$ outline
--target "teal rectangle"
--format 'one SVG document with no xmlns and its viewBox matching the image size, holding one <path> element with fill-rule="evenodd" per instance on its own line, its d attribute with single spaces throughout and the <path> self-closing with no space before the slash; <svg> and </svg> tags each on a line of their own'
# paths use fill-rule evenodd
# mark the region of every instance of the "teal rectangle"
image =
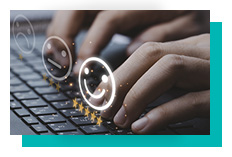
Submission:
<svg viewBox="0 0 232 157">
<path fill-rule="evenodd" d="M 47 135 L 42 136 L 36 135 L 22 135 L 22 146 L 25 147 L 221 147 L 222 145 L 222 22 L 210 22 L 210 62 L 210 101 L 210 135 L 114 135 L 110 136 L 102 135 L 89 136 L 83 135 L 65 135 L 61 136 Z"/>
</svg>

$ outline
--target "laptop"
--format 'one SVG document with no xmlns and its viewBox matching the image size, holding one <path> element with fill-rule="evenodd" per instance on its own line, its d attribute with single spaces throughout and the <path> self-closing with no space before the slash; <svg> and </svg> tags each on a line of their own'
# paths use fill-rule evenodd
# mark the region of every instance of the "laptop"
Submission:
<svg viewBox="0 0 232 157">
<path fill-rule="evenodd" d="M 42 46 L 46 39 L 45 30 L 34 31 L 34 39 L 28 38 L 29 44 L 26 42 L 24 37 L 18 37 L 16 43 L 14 34 L 11 30 L 10 51 L 10 134 L 13 135 L 134 135 L 130 128 L 126 129 L 119 128 L 112 121 L 102 118 L 102 122 L 99 126 L 96 121 L 87 116 L 77 108 L 73 107 L 73 100 L 76 100 L 78 104 L 82 103 L 85 108 L 90 108 L 91 112 L 94 112 L 96 116 L 100 116 L 99 112 L 89 107 L 83 98 L 78 87 L 77 78 L 71 74 L 68 78 L 63 81 L 59 81 L 60 88 L 59 92 L 56 88 L 56 80 L 51 85 L 49 81 L 50 76 L 45 69 L 42 59 Z M 210 119 L 196 118 L 191 120 L 170 125 L 156 132 L 155 135 L 205 135 L 210 134 Z M 113 70 L 126 60 L 125 51 L 130 41 L 128 37 L 116 34 L 102 52 L 100 58 L 107 62 Z M 152 103 L 148 105 L 144 113 L 139 117 L 142 117 L 152 109 L 168 101 L 184 94 L 186 92 L 179 89 L 172 89 Z M 78 50 L 86 34 L 86 30 L 82 30 L 78 35 L 75 41 L 75 44 Z M 31 53 L 25 54 L 20 50 L 26 50 L 32 47 L 33 46 Z M 91 84 L 97 85 L 100 81 L 92 79 Z M 11 13 L 12 19 L 20 13 Z M 37 21 L 31 25 L 42 23 L 40 20 L 33 20 Z M 29 11 L 38 14 L 41 12 L 39 11 Z M 47 15 L 45 20 L 49 22 L 48 17 L 52 17 Z M 11 21 L 11 27 L 13 27 L 13 21 Z M 45 75 L 48 79 L 43 79 Z M 28 21 L 19 21 L 23 23 Z M 95 69 L 98 70 L 96 65 Z"/>
</svg>

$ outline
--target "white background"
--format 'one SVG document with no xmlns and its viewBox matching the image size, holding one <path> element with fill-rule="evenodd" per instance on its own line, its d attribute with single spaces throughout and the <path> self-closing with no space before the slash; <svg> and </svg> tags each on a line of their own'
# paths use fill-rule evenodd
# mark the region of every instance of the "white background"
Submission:
<svg viewBox="0 0 232 157">
<path fill-rule="evenodd" d="M 124 0 L 72 0 L 55 0 L 48 2 L 48 0 L 13 0 L 1 1 L 0 17 L 1 21 L 1 34 L 0 38 L 1 42 L 1 48 L 0 52 L 1 58 L 0 62 L 1 66 L 0 76 L 1 80 L 0 87 L 1 97 L 0 120 L 0 145 L 1 143 L 0 150 L 1 156 L 40 156 L 38 157 L 51 156 L 55 157 L 62 156 L 108 156 L 144 156 L 142 157 L 151 156 L 156 156 L 160 157 L 167 156 L 186 156 L 190 157 L 207 156 L 231 156 L 232 140 L 231 136 L 232 132 L 231 113 L 232 109 L 231 98 L 231 82 L 232 66 L 230 57 L 232 57 L 231 52 L 231 32 L 232 28 L 231 21 L 231 5 L 229 0 L 220 0 L 216 1 L 210 0 L 152 0 L 136 0 L 132 1 Z M 223 22 L 223 141 L 222 148 L 22 148 L 22 140 L 21 136 L 10 136 L 9 100 L 10 70 L 10 57 L 9 53 L 10 43 L 10 10 L 15 10 L 22 10 L 26 9 L 31 10 L 40 10 L 47 9 L 45 10 L 86 9 L 116 9 L 114 10 L 123 9 L 137 9 L 141 10 L 148 9 L 174 9 L 176 10 L 181 9 L 185 10 L 189 9 L 194 10 L 211 10 L 211 22 Z"/>
</svg>

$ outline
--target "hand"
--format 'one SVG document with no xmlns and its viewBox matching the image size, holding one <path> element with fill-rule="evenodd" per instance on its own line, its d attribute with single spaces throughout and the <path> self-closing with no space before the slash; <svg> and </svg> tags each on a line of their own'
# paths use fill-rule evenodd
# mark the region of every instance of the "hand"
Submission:
<svg viewBox="0 0 232 157">
<path fill-rule="evenodd" d="M 87 25 L 89 25 L 96 15 L 97 12 L 100 12 L 98 11 L 57 11 L 52 21 L 47 30 L 47 36 L 57 36 L 61 38 L 65 41 L 69 48 L 72 54 L 72 58 L 76 58 L 75 53 L 75 46 L 73 45 L 76 34 L 84 27 Z M 56 41 L 52 41 L 52 49 L 48 50 L 46 50 L 47 55 L 53 55 L 54 59 L 58 62 L 64 65 L 68 66 L 69 61 L 68 60 L 64 60 L 62 56 L 58 53 L 56 52 L 60 52 L 64 49 L 65 49 L 64 45 L 55 40 Z"/>
<path fill-rule="evenodd" d="M 74 58 L 75 50 L 72 44 L 77 33 L 84 27 L 90 25 L 90 28 L 86 37 L 80 49 L 74 69 L 74 73 L 78 74 L 80 67 L 84 60 L 90 57 L 99 55 L 101 51 L 106 45 L 115 33 L 123 33 L 135 37 L 133 41 L 127 50 L 127 54 L 130 55 L 140 46 L 147 41 L 165 41 L 174 40 L 209 31 L 209 12 L 205 11 L 58 11 L 47 31 L 47 36 L 55 35 L 61 37 L 69 46 Z M 47 54 L 54 54 L 54 59 L 61 63 L 67 64 L 60 55 L 51 49 Z M 63 47 L 56 43 L 52 43 L 57 47 L 54 49 L 63 49 Z M 142 33 L 138 33 L 142 31 Z"/>
<path fill-rule="evenodd" d="M 168 124 L 182 121 L 196 117 L 205 117 L 209 116 L 210 106 L 210 34 L 204 34 L 177 41 L 164 43 L 150 42 L 144 44 L 140 47 L 113 73 L 116 81 L 116 97 L 111 107 L 101 113 L 102 117 L 109 119 L 113 119 L 116 125 L 123 128 L 131 127 L 133 132 L 140 134 L 151 134 Z M 142 118 L 138 120 L 139 116 L 143 113 L 147 105 L 157 99 L 161 95 L 173 87 L 177 87 L 189 91 L 189 93 L 185 95 L 170 101 L 155 108 L 149 112 Z M 105 83 L 101 83 L 98 88 L 111 89 L 110 83 L 103 87 Z M 106 93 L 105 102 L 111 96 Z"/>
<path fill-rule="evenodd" d="M 177 40 L 186 38 L 192 36 L 201 34 L 205 33 L 209 33 L 210 29 L 210 16 L 209 11 L 192 11 L 177 17 L 169 21 L 156 24 L 148 28 L 143 31 L 136 37 L 135 38 L 129 46 L 127 50 L 127 54 L 128 56 L 132 54 L 135 50 L 143 44 L 143 43 L 151 41 L 158 42 L 164 42 Z"/>
</svg>

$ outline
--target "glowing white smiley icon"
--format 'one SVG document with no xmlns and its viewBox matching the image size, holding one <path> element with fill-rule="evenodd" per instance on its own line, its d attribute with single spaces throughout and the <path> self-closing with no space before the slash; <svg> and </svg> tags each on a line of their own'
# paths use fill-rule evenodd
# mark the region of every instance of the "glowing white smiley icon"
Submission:
<svg viewBox="0 0 232 157">
<path fill-rule="evenodd" d="M 91 57 L 84 61 L 84 62 L 81 66 L 79 74 L 79 78 L 78 78 L 80 90 L 82 95 L 84 99 L 87 103 L 89 105 L 93 108 L 97 110 L 104 110 L 108 108 L 113 102 L 115 95 L 116 89 L 115 80 L 113 76 L 113 74 L 111 70 L 107 64 L 102 60 L 96 57 Z M 89 70 L 85 65 L 90 62 L 97 62 L 102 64 L 106 69 L 109 74 L 109 75 L 111 82 L 112 87 L 111 94 L 109 101 L 103 106 L 96 106 L 90 103 L 86 97 L 85 96 L 82 87 L 81 82 L 81 78 L 82 74 L 81 74 L 84 67 L 85 67 L 84 72 L 86 75 L 89 74 Z M 91 93 L 88 88 L 87 86 L 86 79 L 84 79 L 84 86 L 87 92 L 92 98 L 97 99 L 102 98 L 106 92 L 105 89 L 102 89 L 101 93 L 97 95 Z M 107 83 L 109 79 L 108 78 L 106 75 L 102 75 L 101 80 L 102 78 L 102 82 Z"/>
<path fill-rule="evenodd" d="M 31 23 L 25 16 L 20 14 L 21 15 L 18 15 L 14 18 L 13 25 L 12 29 L 15 42 L 18 47 L 20 51 L 26 54 L 30 54 L 33 50 L 35 46 L 35 35 L 33 27 Z M 22 43 L 18 42 L 21 40 L 22 37 L 26 42 L 27 48 L 25 49 L 22 44 Z M 16 31 L 26 27 L 27 29 L 28 30 L 24 32 Z M 20 26 L 20 21 L 25 21 L 24 24 L 25 25 Z M 31 43 L 29 41 L 30 39 Z M 29 38 L 30 37 L 32 38 Z"/>
<path fill-rule="evenodd" d="M 54 79 L 58 81 L 62 81 L 66 79 L 67 79 L 71 72 L 72 66 L 72 57 L 71 52 L 68 46 L 65 41 L 61 38 L 57 36 L 49 36 L 45 41 L 42 48 L 42 60 L 45 68 L 48 74 Z M 53 48 L 51 47 L 53 46 L 49 43 L 54 40 L 56 40 L 58 41 L 65 46 L 66 51 L 64 50 L 61 51 L 61 54 L 63 58 L 67 57 L 69 60 L 69 65 L 66 72 L 63 76 L 58 76 L 56 75 L 51 73 L 48 69 L 46 62 L 46 56 L 45 58 L 46 52 L 46 48 L 49 49 Z M 50 59 L 52 58 L 47 58 L 47 61 L 54 66 L 59 70 L 63 70 L 62 69 L 63 66 L 58 63 L 54 60 Z"/>
<path fill-rule="evenodd" d="M 105 89 L 103 89 L 101 93 L 97 95 L 92 94 L 89 90 L 87 86 L 86 79 L 84 79 L 84 84 L 85 88 L 90 96 L 96 99 L 98 99 L 102 97 L 103 97 L 103 96 L 105 93 Z M 108 77 L 105 75 L 102 76 L 102 81 L 105 83 L 109 82 L 108 81 Z M 86 67 L 84 71 L 86 75 L 89 73 L 89 69 L 87 68 Z"/>
</svg>

